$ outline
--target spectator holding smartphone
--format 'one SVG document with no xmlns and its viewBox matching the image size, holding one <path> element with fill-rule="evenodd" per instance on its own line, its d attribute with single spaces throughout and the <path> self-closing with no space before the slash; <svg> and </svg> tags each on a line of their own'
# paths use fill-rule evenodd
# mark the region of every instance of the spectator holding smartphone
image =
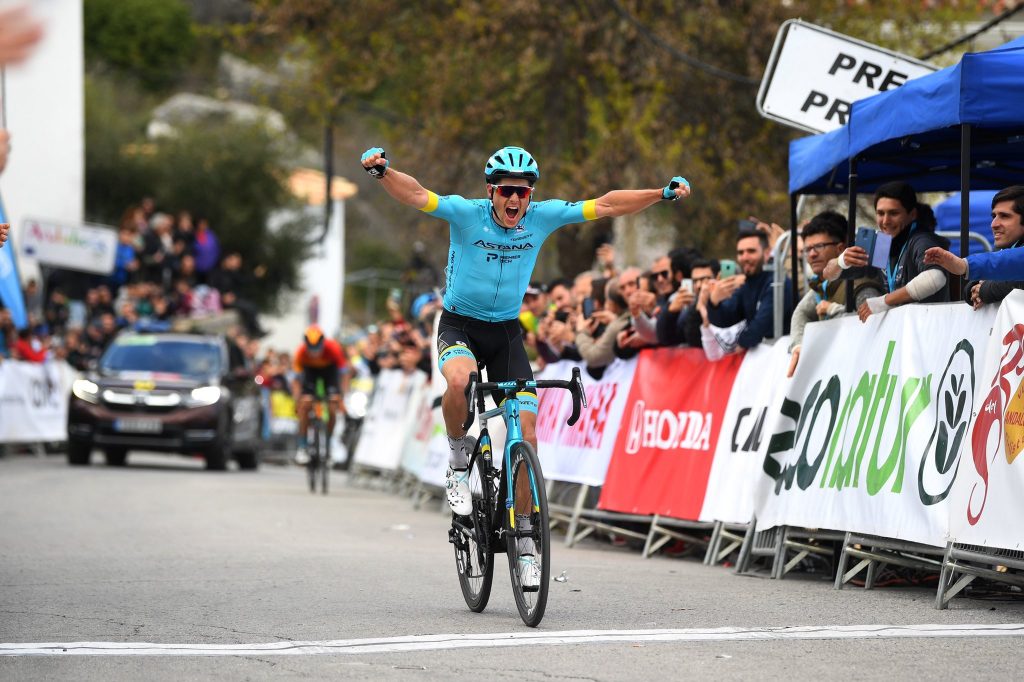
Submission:
<svg viewBox="0 0 1024 682">
<path fill-rule="evenodd" d="M 737 239 L 737 262 L 744 273 L 721 279 L 710 293 L 707 311 L 710 324 L 724 328 L 733 326 L 742 321 L 746 322 L 745 328 L 738 334 L 736 342 L 741 348 L 752 348 L 765 339 L 774 337 L 774 304 L 772 286 L 773 273 L 765 270 L 766 261 L 770 253 L 768 236 L 765 232 L 756 230 L 744 230 L 739 233 Z M 788 333 L 793 308 L 792 299 L 792 283 L 787 277 L 785 284 L 783 320 L 784 326 L 783 334 Z"/>
<path fill-rule="evenodd" d="M 808 278 L 809 291 L 794 309 L 791 326 L 792 333 L 790 345 L 791 359 L 787 376 L 792 377 L 799 360 L 804 332 L 807 323 L 831 318 L 844 314 L 846 310 L 846 285 L 841 282 L 830 282 L 821 277 L 827 263 L 838 256 L 846 247 L 847 219 L 836 211 L 825 211 L 815 216 L 802 230 L 803 252 L 814 276 Z M 854 281 L 855 305 L 859 305 L 869 298 L 881 295 L 885 285 L 878 277 L 862 277 Z"/>
</svg>

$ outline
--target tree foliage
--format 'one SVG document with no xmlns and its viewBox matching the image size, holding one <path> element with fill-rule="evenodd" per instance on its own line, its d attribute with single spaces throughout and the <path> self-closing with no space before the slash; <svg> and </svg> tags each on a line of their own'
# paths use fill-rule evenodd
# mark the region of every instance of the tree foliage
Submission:
<svg viewBox="0 0 1024 682">
<path fill-rule="evenodd" d="M 191 58 L 195 42 L 191 19 L 187 7 L 179 0 L 85 0 L 83 10 L 85 54 L 90 63 L 102 63 L 137 78 L 146 88 L 157 89 L 174 82 Z"/>
<path fill-rule="evenodd" d="M 266 266 L 266 275 L 257 281 L 256 299 L 261 305 L 273 307 L 279 293 L 297 287 L 299 265 L 309 252 L 308 235 L 313 231 L 285 187 L 281 145 L 261 125 L 245 126 L 228 122 L 198 125 L 180 130 L 178 136 L 149 142 L 142 133 L 142 116 L 123 114 L 114 92 L 120 88 L 95 76 L 88 81 L 86 104 L 86 182 L 87 214 L 91 220 L 116 224 L 127 207 L 138 202 L 143 196 L 152 196 L 161 211 L 187 210 L 208 218 L 221 243 L 222 251 L 239 250 L 247 267 Z M 295 216 L 273 231 L 268 226 L 268 219 L 274 211 L 291 207 Z"/>
<path fill-rule="evenodd" d="M 786 189 L 788 143 L 798 133 L 760 117 L 754 107 L 756 88 L 780 23 L 797 16 L 912 55 L 946 40 L 951 22 L 978 12 L 976 3 L 916 3 L 902 4 L 812 0 L 770 3 L 753 0 L 712 1 L 567 0 L 556 4 L 539 0 L 427 0 L 418 3 L 384 0 L 369 3 L 333 0 L 256 0 L 255 22 L 240 33 L 250 53 L 277 57 L 286 45 L 294 61 L 310 65 L 304 78 L 293 79 L 295 101 L 316 121 L 347 116 L 372 121 L 397 164 L 439 191 L 481 195 L 483 161 L 491 150 L 507 144 L 527 146 L 540 161 L 542 197 L 588 198 L 617 187 L 656 187 L 678 172 L 692 180 L 695 195 L 678 209 L 661 213 L 674 224 L 679 240 L 719 253 L 730 249 L 736 219 L 751 213 L 785 223 L 788 213 Z M 559 258 L 564 272 L 589 264 L 591 235 L 609 229 L 599 224 L 559 231 Z M 680 60 L 679 52 L 739 76 L 725 79 Z"/>
</svg>

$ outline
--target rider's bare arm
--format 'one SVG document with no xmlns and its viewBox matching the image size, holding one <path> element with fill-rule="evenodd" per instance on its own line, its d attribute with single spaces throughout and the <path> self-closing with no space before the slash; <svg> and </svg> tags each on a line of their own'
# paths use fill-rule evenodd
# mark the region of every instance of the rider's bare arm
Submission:
<svg viewBox="0 0 1024 682">
<path fill-rule="evenodd" d="M 380 185 L 384 188 L 387 193 L 400 202 L 417 209 L 422 209 L 427 205 L 430 194 L 414 177 L 391 168 L 380 181 Z"/>
<path fill-rule="evenodd" d="M 668 186 L 660 189 L 625 190 L 613 190 L 595 200 L 596 217 L 600 218 L 609 217 L 617 217 L 637 213 L 662 200 L 669 199 L 673 200 L 690 197 L 691 189 L 689 183 L 682 177 L 676 176 L 670 182 Z"/>
<path fill-rule="evenodd" d="M 662 200 L 662 189 L 646 189 L 644 190 L 613 190 L 596 199 L 596 213 L 598 218 L 617 217 L 637 213 Z"/>
</svg>

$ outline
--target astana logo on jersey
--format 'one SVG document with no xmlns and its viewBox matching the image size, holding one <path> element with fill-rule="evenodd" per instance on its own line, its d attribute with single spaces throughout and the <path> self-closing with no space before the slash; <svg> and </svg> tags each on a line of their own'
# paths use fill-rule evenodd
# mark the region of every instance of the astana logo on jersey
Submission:
<svg viewBox="0 0 1024 682">
<path fill-rule="evenodd" d="M 525 242 L 518 244 L 503 244 L 485 241 L 481 239 L 474 242 L 473 245 L 486 250 L 509 251 L 523 251 L 533 249 L 534 245 L 530 242 Z"/>
</svg>

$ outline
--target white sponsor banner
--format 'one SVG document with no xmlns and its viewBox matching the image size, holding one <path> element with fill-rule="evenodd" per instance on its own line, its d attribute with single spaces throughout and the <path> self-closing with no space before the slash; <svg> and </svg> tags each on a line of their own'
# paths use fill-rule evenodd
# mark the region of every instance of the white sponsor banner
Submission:
<svg viewBox="0 0 1024 682">
<path fill-rule="evenodd" d="M 748 523 L 754 513 L 754 499 L 756 489 L 762 475 L 762 465 L 768 444 L 768 433 L 774 415 L 778 414 L 785 392 L 789 355 L 788 348 L 790 339 L 787 335 L 773 344 L 763 343 L 747 351 L 733 386 L 723 420 L 699 521 L 723 521 L 729 523 Z"/>
<path fill-rule="evenodd" d="M 401 468 L 420 479 L 428 459 L 429 442 L 431 438 L 434 425 L 430 405 L 432 396 L 431 385 L 429 380 L 420 391 L 415 404 L 410 404 L 409 409 L 415 411 L 415 416 L 408 436 L 408 440 L 402 451 Z"/>
<path fill-rule="evenodd" d="M 114 268 L 117 243 L 117 234 L 113 228 L 100 225 L 63 223 L 51 220 L 25 218 L 17 244 L 24 255 L 37 259 L 40 263 L 52 266 L 100 274 L 110 274 Z"/>
<path fill-rule="evenodd" d="M 854 316 L 808 325 L 797 373 L 789 384 L 780 412 L 770 423 L 769 440 L 755 507 L 759 526 L 788 525 L 859 532 L 941 546 L 945 544 L 948 524 L 948 496 L 962 460 L 970 457 L 967 432 L 973 412 L 978 374 L 996 310 L 991 305 L 977 312 L 962 303 L 906 306 L 872 317 L 864 324 Z"/>
<path fill-rule="evenodd" d="M 569 380 L 573 367 L 580 367 L 587 396 L 588 408 L 582 411 L 578 422 L 572 428 L 566 423 L 572 412 L 572 396 L 568 391 L 561 389 L 542 389 L 536 430 L 542 466 L 546 479 L 597 486 L 603 485 L 622 419 L 637 363 L 636 358 L 628 360 L 615 360 L 606 370 L 599 381 L 591 378 L 582 363 L 563 361 L 549 365 L 538 375 L 538 379 Z"/>
<path fill-rule="evenodd" d="M 1024 436 L 1024 291 L 1018 290 L 1011 293 L 999 307 L 983 362 L 979 363 L 974 403 L 975 421 L 970 432 L 965 437 L 971 449 L 963 461 L 950 500 L 950 539 L 956 542 L 1010 549 L 1024 549 L 1024 528 L 1020 524 L 1021 506 L 1024 495 Z"/>
<path fill-rule="evenodd" d="M 0 363 L 0 443 L 63 441 L 67 439 L 68 404 L 71 384 L 77 374 L 66 362 L 31 363 L 8 360 Z"/>
<path fill-rule="evenodd" d="M 772 53 L 767 64 L 756 101 L 758 110 L 765 117 L 811 132 L 826 132 L 845 125 L 853 102 L 899 86 L 908 80 L 935 72 L 936 67 L 899 53 L 799 20 L 789 20 L 780 27 Z"/>
<path fill-rule="evenodd" d="M 367 413 L 353 460 L 358 464 L 386 471 L 397 470 L 402 459 L 403 449 L 416 422 L 419 412 L 414 408 L 419 405 L 426 383 L 426 376 L 422 371 L 416 370 L 409 374 L 397 369 L 382 370 L 378 377 L 372 403 Z"/>
</svg>

